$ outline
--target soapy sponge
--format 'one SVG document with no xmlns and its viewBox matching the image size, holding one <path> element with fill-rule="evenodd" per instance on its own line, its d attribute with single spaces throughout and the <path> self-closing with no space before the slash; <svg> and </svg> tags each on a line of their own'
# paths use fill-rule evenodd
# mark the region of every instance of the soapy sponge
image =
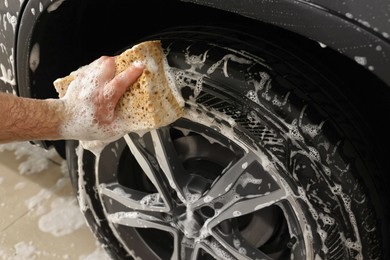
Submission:
<svg viewBox="0 0 390 260">
<path fill-rule="evenodd" d="M 160 41 L 156 40 L 152 41 L 147 41 L 137 44 L 118 55 L 115 60 L 116 68 L 116 75 L 122 72 L 130 65 L 135 62 L 139 62 L 144 64 L 145 68 L 141 76 L 128 89 L 119 101 L 116 111 L 119 120 L 126 125 L 126 129 L 130 132 L 146 132 L 169 124 L 181 117 L 184 113 L 184 102 L 175 84 L 174 79 L 169 67 Z M 76 76 L 72 73 L 67 76 L 54 81 L 54 86 L 60 98 L 64 96 L 69 86 Z"/>
</svg>

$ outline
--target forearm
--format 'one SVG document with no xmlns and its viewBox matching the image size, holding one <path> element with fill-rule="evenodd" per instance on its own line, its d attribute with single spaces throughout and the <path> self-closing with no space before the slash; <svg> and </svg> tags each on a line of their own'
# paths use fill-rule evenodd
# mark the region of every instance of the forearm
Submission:
<svg viewBox="0 0 390 260">
<path fill-rule="evenodd" d="M 132 66 L 115 76 L 115 57 L 102 57 L 84 68 L 77 75 L 70 85 L 65 95 L 60 99 L 42 99 L 24 98 L 0 92 L 0 143 L 16 141 L 51 140 L 67 139 L 84 140 L 101 140 L 116 139 L 124 134 L 125 130 L 121 126 L 115 115 L 115 107 L 129 86 L 134 83 L 144 70 L 143 65 Z"/>
<path fill-rule="evenodd" d="M 48 99 L 44 100 L 23 98 L 8 94 L 0 93 L 1 97 L 0 110 L 0 121 L 2 126 L 0 132 L 0 143 L 15 141 L 38 140 L 52 140 L 61 139 L 60 133 L 61 123 L 65 120 L 64 105 L 62 101 L 58 99 Z"/>
</svg>

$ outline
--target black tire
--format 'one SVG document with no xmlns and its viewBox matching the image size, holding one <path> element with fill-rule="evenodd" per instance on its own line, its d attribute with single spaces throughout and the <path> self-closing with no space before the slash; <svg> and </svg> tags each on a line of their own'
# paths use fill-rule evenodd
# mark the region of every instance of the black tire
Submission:
<svg viewBox="0 0 390 260">
<path fill-rule="evenodd" d="M 171 125 L 140 137 L 133 133 L 107 146 L 98 159 L 88 151 L 79 150 L 76 155 L 77 142 L 67 142 L 67 154 L 74 186 L 84 213 L 91 228 L 114 259 L 134 258 L 151 259 L 190 259 L 190 254 L 197 254 L 197 259 L 287 259 L 381 259 L 383 255 L 384 227 L 380 224 L 389 220 L 384 214 L 384 192 L 377 187 L 387 182 L 374 158 L 375 147 L 367 148 L 366 144 L 372 143 L 367 128 L 352 104 L 340 91 L 331 74 L 324 71 L 322 65 L 312 60 L 303 52 L 299 54 L 266 39 L 237 30 L 208 27 L 188 27 L 173 29 L 150 38 L 162 40 L 169 62 L 186 102 L 188 115 Z"/>
</svg>

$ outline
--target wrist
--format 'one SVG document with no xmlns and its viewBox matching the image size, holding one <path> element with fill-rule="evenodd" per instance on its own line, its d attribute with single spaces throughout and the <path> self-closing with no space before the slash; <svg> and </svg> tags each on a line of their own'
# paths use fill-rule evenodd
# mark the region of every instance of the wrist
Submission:
<svg viewBox="0 0 390 260">
<path fill-rule="evenodd" d="M 46 103 L 47 111 L 48 115 L 50 115 L 51 119 L 48 119 L 46 123 L 48 124 L 47 128 L 50 129 L 50 123 L 53 127 L 52 133 L 48 137 L 53 140 L 65 139 L 61 130 L 62 129 L 62 125 L 68 121 L 69 121 L 70 116 L 67 110 L 67 108 L 64 101 L 60 99 L 44 99 L 46 100 L 42 100 L 42 102 Z"/>
<path fill-rule="evenodd" d="M 102 128 L 99 126 L 95 117 L 95 108 L 91 105 L 89 100 L 85 100 L 81 103 L 80 100 L 76 100 L 65 98 L 61 99 L 63 108 L 63 116 L 62 121 L 60 125 L 59 132 L 63 139 L 84 140 L 94 140 L 98 138 L 98 135 Z"/>
</svg>

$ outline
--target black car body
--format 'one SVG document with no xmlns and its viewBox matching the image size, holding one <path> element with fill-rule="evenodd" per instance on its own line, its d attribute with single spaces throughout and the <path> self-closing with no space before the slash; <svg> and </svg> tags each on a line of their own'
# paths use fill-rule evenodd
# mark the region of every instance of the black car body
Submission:
<svg viewBox="0 0 390 260">
<path fill-rule="evenodd" d="M 98 162 L 88 154 L 83 156 L 87 187 L 81 188 L 74 141 L 36 142 L 46 148 L 55 147 L 62 156 L 68 160 L 76 192 L 83 190 L 92 198 L 97 197 L 84 211 L 88 222 L 98 238 L 114 258 L 137 257 L 148 259 L 207 259 L 211 258 L 232 259 L 286 259 L 287 255 L 299 259 L 388 259 L 389 255 L 389 203 L 390 165 L 388 161 L 390 142 L 387 120 L 390 110 L 390 0 L 357 1 L 353 0 L 246 0 L 131 1 L 119 0 L 30 0 L 0 2 L 1 21 L 0 26 L 1 60 L 0 90 L 17 95 L 42 99 L 58 97 L 51 82 L 103 55 L 113 55 L 145 39 L 160 39 L 166 43 L 170 64 L 179 71 L 186 71 L 186 77 L 198 82 L 199 75 L 207 75 L 209 90 L 200 95 L 188 94 L 189 105 L 225 114 L 240 126 L 235 126 L 216 116 L 206 128 L 222 133 L 223 124 L 238 129 L 229 140 L 241 139 L 246 144 L 255 143 L 254 155 L 258 149 L 281 163 L 281 170 L 292 174 L 280 183 L 269 180 L 273 185 L 291 187 L 291 203 L 280 202 L 277 210 L 267 211 L 264 215 L 304 216 L 306 220 L 286 220 L 284 227 L 264 229 L 255 219 L 272 222 L 244 206 L 243 216 L 234 215 L 234 221 L 224 217 L 225 227 L 217 224 L 207 228 L 208 236 L 201 236 L 202 230 L 217 214 L 218 204 L 226 214 L 241 202 L 248 201 L 250 196 L 261 197 L 265 194 L 232 195 L 228 202 L 215 199 L 210 204 L 193 206 L 198 218 L 192 228 L 186 227 L 189 206 L 180 197 L 171 202 L 163 201 L 171 208 L 166 215 L 157 215 L 158 222 L 139 217 L 143 225 L 130 222 L 113 224 L 109 217 L 123 211 L 127 204 L 112 194 L 113 189 L 104 189 L 105 185 L 117 183 L 116 188 L 141 189 L 144 194 L 159 194 L 161 190 L 134 187 L 125 181 L 106 180 L 87 165 L 96 163 L 119 169 L 116 177 L 123 167 L 121 160 L 136 161 L 142 166 L 126 165 L 130 169 L 148 172 L 140 162 L 150 154 L 158 159 L 161 152 L 169 150 L 161 140 L 161 150 L 146 145 L 146 153 L 133 135 L 115 145 L 123 155 L 120 160 L 109 158 Z M 241 148 L 229 145 L 219 137 L 189 122 L 180 122 L 171 128 L 145 137 L 143 142 L 169 136 L 176 142 L 177 161 L 186 161 L 183 171 L 192 173 L 189 179 L 178 184 L 190 191 L 193 179 L 206 180 L 200 197 L 211 190 L 220 177 L 208 177 L 191 161 L 218 161 L 217 175 L 228 171 L 230 163 L 207 153 L 195 157 L 180 155 L 185 142 L 198 142 L 199 150 L 231 154 L 231 162 L 240 161 Z M 177 136 L 185 128 L 191 129 L 195 136 L 209 135 L 224 147 L 232 147 L 232 153 L 208 144 L 202 147 L 199 137 L 181 142 Z M 142 227 L 149 227 L 169 233 L 168 238 L 154 239 L 162 234 L 144 232 Z M 221 75 L 202 69 L 207 63 L 221 65 Z M 249 229 L 273 233 L 266 239 L 252 234 Z M 121 202 L 111 208 L 105 200 L 105 196 Z M 259 158 L 250 165 L 266 170 Z M 338 225 L 331 225 L 324 220 L 328 213 Z M 303 212 L 294 214 L 293 203 L 306 206 L 295 206 Z M 226 106 L 223 100 L 241 99 Z M 143 214 L 145 210 L 136 208 L 129 211 Z M 332 121 L 332 130 L 321 127 Z M 306 160 L 296 159 L 299 153 L 305 154 Z M 295 137 L 292 128 L 296 126 L 300 134 Z M 131 226 L 131 232 L 116 226 Z M 265 73 L 250 71 L 257 66 Z M 321 169 L 308 173 L 304 168 Z M 173 222 L 165 227 L 159 222 Z M 174 192 L 183 192 L 171 185 Z M 163 180 L 155 177 L 153 184 Z M 170 250 L 160 249 L 159 243 Z M 280 147 L 271 144 L 283 142 Z M 104 183 L 95 184 L 98 178 Z M 167 159 L 167 165 L 175 164 Z M 340 182 L 342 192 L 337 191 Z M 162 167 L 160 173 L 168 171 Z"/>
</svg>

